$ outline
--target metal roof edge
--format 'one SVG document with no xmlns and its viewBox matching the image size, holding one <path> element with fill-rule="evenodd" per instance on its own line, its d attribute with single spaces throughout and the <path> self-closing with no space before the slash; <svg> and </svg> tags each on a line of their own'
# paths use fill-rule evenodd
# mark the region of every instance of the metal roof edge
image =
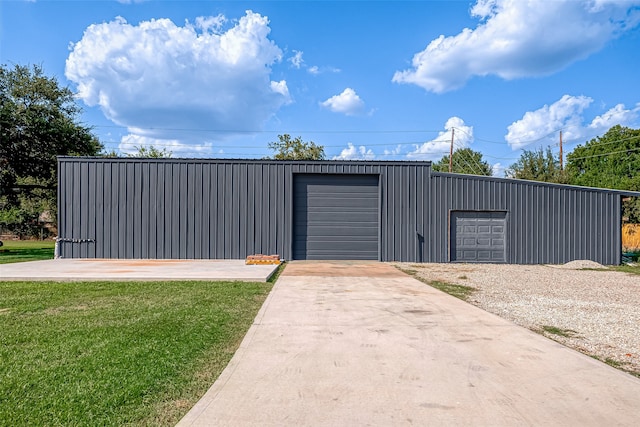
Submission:
<svg viewBox="0 0 640 427">
<path fill-rule="evenodd" d="M 211 158 L 157 158 L 135 157 L 115 157 L 93 156 L 57 156 L 57 161 L 79 161 L 94 162 L 96 161 L 109 162 L 117 161 L 122 162 L 149 162 L 184 163 L 208 163 L 265 164 L 331 164 L 329 165 L 342 164 L 385 165 L 414 165 L 429 166 L 433 163 L 431 161 L 381 160 L 286 160 L 264 159 L 233 159 Z"/>
<path fill-rule="evenodd" d="M 510 178 L 497 177 L 478 175 L 454 173 L 442 172 L 433 172 L 432 170 L 431 177 L 452 177 L 467 178 L 486 181 L 491 181 L 528 184 L 532 185 L 559 188 L 573 189 L 575 190 L 611 193 L 635 197 L 640 197 L 640 191 L 637 191 L 614 189 L 582 186 L 565 184 L 551 183 L 547 182 Z"/>
</svg>

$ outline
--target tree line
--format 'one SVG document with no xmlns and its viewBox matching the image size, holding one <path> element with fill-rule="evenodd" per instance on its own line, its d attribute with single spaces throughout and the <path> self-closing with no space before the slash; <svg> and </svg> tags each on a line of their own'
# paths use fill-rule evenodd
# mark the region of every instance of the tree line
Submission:
<svg viewBox="0 0 640 427">
<path fill-rule="evenodd" d="M 12 66 L 0 65 L 0 230 L 24 236 L 37 236 L 41 234 L 43 221 L 57 223 L 57 156 L 119 156 L 115 151 L 107 152 L 89 127 L 80 122 L 81 110 L 71 90 L 60 85 L 56 78 L 45 75 L 41 66 Z M 566 158 L 566 168 L 561 168 L 559 158 L 549 147 L 523 151 L 519 159 L 506 170 L 506 176 L 513 178 L 595 187 L 640 191 L 640 129 L 632 129 L 616 125 L 604 134 L 576 147 Z M 272 160 L 317 160 L 326 158 L 324 146 L 283 133 L 277 140 L 267 145 L 273 152 Z M 492 176 L 493 169 L 480 152 L 467 148 L 455 150 L 452 157 L 453 172 Z M 170 150 L 139 146 L 131 156 L 146 157 L 172 157 Z M 640 199 L 626 202 L 623 215 L 630 222 L 640 223 Z M 433 171 L 449 171 L 449 155 L 432 164 Z"/>
</svg>

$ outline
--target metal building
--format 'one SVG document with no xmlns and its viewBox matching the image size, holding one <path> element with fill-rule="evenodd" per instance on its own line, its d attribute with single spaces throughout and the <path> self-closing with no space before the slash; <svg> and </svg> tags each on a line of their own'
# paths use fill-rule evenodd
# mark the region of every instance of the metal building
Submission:
<svg viewBox="0 0 640 427">
<path fill-rule="evenodd" d="M 431 162 L 359 161 L 299 161 L 59 157 L 59 172 L 58 205 L 59 255 L 68 258 L 237 259 L 253 254 L 278 254 L 287 259 L 366 259 L 386 261 L 431 262 L 490 262 L 523 264 L 562 263 L 577 259 L 589 259 L 605 264 L 619 264 L 621 259 L 621 196 L 639 193 L 548 184 L 517 180 L 431 172 Z"/>
</svg>

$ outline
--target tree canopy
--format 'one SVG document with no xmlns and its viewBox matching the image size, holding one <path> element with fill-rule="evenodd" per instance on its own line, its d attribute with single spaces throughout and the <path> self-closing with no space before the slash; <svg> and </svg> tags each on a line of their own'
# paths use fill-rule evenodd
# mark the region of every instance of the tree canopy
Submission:
<svg viewBox="0 0 640 427">
<path fill-rule="evenodd" d="M 482 153 L 468 148 L 463 149 L 459 149 L 453 152 L 452 161 L 452 172 L 457 173 L 492 176 L 493 172 L 492 168 L 488 162 L 483 159 Z M 437 162 L 432 164 L 432 170 L 440 172 L 449 172 L 449 156 L 446 155 Z"/>
<path fill-rule="evenodd" d="M 616 125 L 610 129 L 603 135 L 590 140 L 583 145 L 578 145 L 572 152 L 567 155 L 567 171 L 570 175 L 572 183 L 578 185 L 640 191 L 640 129 L 632 129 Z"/>
<path fill-rule="evenodd" d="M 539 181 L 557 183 L 568 183 L 568 180 L 565 173 L 561 170 L 559 157 L 554 154 L 550 146 L 545 149 L 539 148 L 536 150 L 524 150 L 517 162 L 511 165 L 506 171 L 506 175 L 511 178 Z"/>
<path fill-rule="evenodd" d="M 270 142 L 268 148 L 275 152 L 272 158 L 278 160 L 321 160 L 325 159 L 324 147 L 316 144 L 312 141 L 306 142 L 299 136 L 293 139 L 289 134 L 284 134 L 282 135 L 278 135 L 278 141 Z"/>
<path fill-rule="evenodd" d="M 616 125 L 608 130 L 604 135 L 594 138 L 582 145 L 578 145 L 567 157 L 567 170 L 571 184 L 586 186 L 636 191 L 640 191 L 640 129 L 633 129 Z M 623 215 L 631 222 L 640 223 L 640 197 L 625 202 L 623 208 Z"/>
<path fill-rule="evenodd" d="M 127 153 L 127 157 L 148 158 L 172 158 L 173 152 L 165 148 L 158 148 L 152 145 L 146 146 L 141 145 L 139 146 L 135 146 L 136 152 L 128 154 Z"/>
<path fill-rule="evenodd" d="M 96 155 L 100 153 L 102 146 L 89 128 L 79 122 L 80 108 L 76 103 L 73 92 L 66 87 L 62 87 L 55 78 L 46 76 L 40 66 L 26 66 L 16 65 L 12 68 L 2 64 L 0 68 L 0 209 L 5 212 L 1 215 L 4 227 L 11 228 L 8 217 L 17 217 L 7 212 L 20 212 L 20 221 L 24 222 L 26 218 L 37 218 L 42 212 L 47 211 L 55 217 L 57 176 L 57 166 L 56 155 Z"/>
</svg>

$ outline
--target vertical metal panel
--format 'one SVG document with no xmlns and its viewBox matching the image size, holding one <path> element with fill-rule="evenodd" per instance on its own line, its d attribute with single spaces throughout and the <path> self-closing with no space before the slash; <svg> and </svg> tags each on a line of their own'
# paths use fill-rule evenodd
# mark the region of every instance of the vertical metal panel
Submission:
<svg viewBox="0 0 640 427">
<path fill-rule="evenodd" d="M 429 162 L 276 162 L 272 161 L 86 158 L 64 157 L 59 159 L 59 224 L 61 237 L 77 239 L 95 239 L 94 246 L 81 251 L 78 243 L 62 243 L 61 256 L 70 257 L 142 258 L 242 258 L 253 253 L 276 253 L 288 259 L 292 257 L 292 202 L 293 182 L 295 173 L 356 174 L 378 175 L 380 179 L 380 260 L 427 261 L 428 224 L 431 220 L 429 174 Z"/>
<path fill-rule="evenodd" d="M 434 215 L 431 229 L 430 250 L 433 262 L 447 262 L 447 252 L 450 245 L 447 226 L 449 211 L 454 210 L 507 211 L 507 262 L 521 264 L 559 264 L 578 259 L 590 259 L 606 265 L 620 263 L 620 195 L 614 192 L 513 180 L 435 173 L 431 178 L 432 196 L 431 203 Z"/>
</svg>

